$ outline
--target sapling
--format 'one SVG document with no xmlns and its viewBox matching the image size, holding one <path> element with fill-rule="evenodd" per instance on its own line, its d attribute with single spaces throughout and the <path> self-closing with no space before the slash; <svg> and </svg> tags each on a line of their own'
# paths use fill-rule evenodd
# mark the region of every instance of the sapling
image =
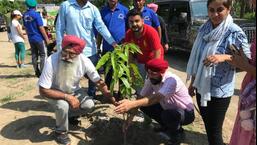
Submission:
<svg viewBox="0 0 257 145">
<path fill-rule="evenodd" d="M 105 77 L 112 69 L 112 80 L 110 86 L 110 90 L 112 94 L 114 94 L 115 88 L 115 86 L 119 86 L 118 91 L 120 92 L 122 99 L 126 99 L 131 100 L 133 99 L 133 91 L 135 88 L 142 87 L 143 81 L 143 80 L 142 76 L 141 76 L 137 66 L 130 58 L 138 54 L 142 54 L 141 50 L 140 49 L 137 45 L 130 43 L 124 43 L 126 44 L 118 45 L 112 52 L 108 52 L 104 55 L 102 56 L 97 65 L 96 68 L 99 69 L 104 66 Z M 129 113 L 124 113 L 123 118 L 125 122 L 126 123 L 133 120 L 128 120 L 133 116 L 130 111 Z M 128 144 L 127 143 L 127 130 L 123 130 L 124 136 L 124 145 Z"/>
</svg>

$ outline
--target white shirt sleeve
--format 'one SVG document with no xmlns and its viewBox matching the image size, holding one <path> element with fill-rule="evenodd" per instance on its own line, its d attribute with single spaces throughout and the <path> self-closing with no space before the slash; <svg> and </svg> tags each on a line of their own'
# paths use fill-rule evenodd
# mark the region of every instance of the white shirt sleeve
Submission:
<svg viewBox="0 0 257 145">
<path fill-rule="evenodd" d="M 53 70 L 52 61 L 51 57 L 49 57 L 46 62 L 44 66 L 44 68 L 38 82 L 39 86 L 40 86 L 46 89 L 50 89 L 52 87 L 53 81 L 53 75 L 54 77 Z"/>
<path fill-rule="evenodd" d="M 12 23 L 13 26 L 15 27 L 19 26 L 19 22 L 15 20 L 13 20 Z"/>
<path fill-rule="evenodd" d="M 91 81 L 95 83 L 98 82 L 101 78 L 94 65 L 91 61 L 91 60 L 85 57 L 84 58 L 85 64 L 84 62 L 86 70 L 85 74 L 87 74 L 87 75 Z"/>
</svg>

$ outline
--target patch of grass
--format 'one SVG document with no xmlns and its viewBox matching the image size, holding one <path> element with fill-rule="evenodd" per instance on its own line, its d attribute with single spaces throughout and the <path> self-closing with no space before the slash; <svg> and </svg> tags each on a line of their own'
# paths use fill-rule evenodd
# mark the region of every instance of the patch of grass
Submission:
<svg viewBox="0 0 257 145">
<path fill-rule="evenodd" d="M 1 99 L 0 98 L 0 103 L 3 104 L 11 102 L 11 101 L 20 96 L 22 96 L 26 94 L 23 92 L 18 92 L 16 93 L 11 93 L 5 96 Z"/>
<path fill-rule="evenodd" d="M 0 98 L 0 103 L 3 104 L 7 103 L 15 99 L 15 98 L 14 94 L 10 94 L 6 96 L 4 96 L 1 100 Z"/>
</svg>

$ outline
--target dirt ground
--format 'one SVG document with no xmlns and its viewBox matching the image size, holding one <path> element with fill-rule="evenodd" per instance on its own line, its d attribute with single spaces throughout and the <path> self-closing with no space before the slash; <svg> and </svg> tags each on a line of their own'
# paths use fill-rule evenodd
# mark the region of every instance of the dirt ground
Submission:
<svg viewBox="0 0 257 145">
<path fill-rule="evenodd" d="M 0 145 L 56 145 L 53 136 L 53 129 L 55 126 L 54 113 L 50 105 L 44 99 L 39 96 L 37 84 L 37 79 L 34 75 L 33 69 L 31 63 L 31 58 L 29 50 L 26 60 L 27 68 L 17 70 L 14 57 L 14 47 L 12 43 L 8 42 L 6 32 L 0 32 L 0 106 Z M 122 117 L 113 112 L 113 106 L 106 104 L 96 105 L 95 111 L 81 118 L 82 122 L 79 128 L 72 128 L 70 134 L 72 141 L 72 145 L 123 145 L 123 136 L 121 131 Z M 151 127 L 144 126 L 141 122 L 135 121 L 133 125 L 128 132 L 128 145 L 165 145 L 166 140 L 152 131 Z M 207 145 L 207 139 L 202 120 L 196 111 L 197 118 L 193 124 L 185 127 L 186 135 L 183 145 Z M 185 68 L 189 54 L 172 50 L 166 57 L 169 61 L 171 67 L 170 69 L 184 80 L 186 80 Z M 236 113 L 238 97 L 236 95 L 232 100 L 224 125 L 224 140 L 228 143 L 230 138 Z M 236 93 L 237 95 L 244 73 L 237 73 Z M 82 86 L 86 88 L 86 83 L 84 79 Z M 26 43 L 27 50 L 29 47 L 28 43 Z"/>
</svg>

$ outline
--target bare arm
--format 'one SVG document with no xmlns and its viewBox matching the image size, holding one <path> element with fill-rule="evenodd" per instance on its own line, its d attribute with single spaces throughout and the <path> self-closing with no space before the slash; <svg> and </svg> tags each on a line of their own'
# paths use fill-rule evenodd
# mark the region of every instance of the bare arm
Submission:
<svg viewBox="0 0 257 145">
<path fill-rule="evenodd" d="M 20 36 L 24 39 L 26 39 L 26 37 L 25 37 L 23 32 L 20 26 L 17 26 L 16 29 Z"/>
<path fill-rule="evenodd" d="M 46 89 L 42 87 L 39 88 L 40 95 L 46 97 L 50 99 L 59 100 L 64 100 L 68 102 L 71 106 L 74 110 L 75 109 L 79 108 L 80 103 L 79 101 L 76 97 L 69 94 L 66 94 L 60 91 L 52 89 Z"/>
<path fill-rule="evenodd" d="M 118 103 L 119 106 L 116 107 L 115 110 L 116 113 L 121 114 L 125 113 L 131 110 L 132 109 L 141 107 L 150 106 L 154 104 L 156 104 L 160 102 L 161 98 L 165 97 L 164 96 L 158 93 L 157 94 L 151 97 L 146 97 L 133 101 L 127 100 L 123 100 Z"/>
<path fill-rule="evenodd" d="M 112 104 L 116 105 L 117 104 L 115 99 L 111 94 L 110 89 L 109 91 L 108 87 L 103 80 L 100 79 L 96 84 L 98 88 L 103 94 L 105 96 L 109 98 Z"/>
<path fill-rule="evenodd" d="M 43 36 L 45 41 L 46 41 L 47 46 L 50 42 L 47 35 L 44 27 L 42 26 L 39 27 L 41 33 L 42 33 Z"/>
<path fill-rule="evenodd" d="M 159 35 L 161 41 L 162 39 L 162 33 L 161 26 L 157 27 L 157 29 Z"/>
</svg>

